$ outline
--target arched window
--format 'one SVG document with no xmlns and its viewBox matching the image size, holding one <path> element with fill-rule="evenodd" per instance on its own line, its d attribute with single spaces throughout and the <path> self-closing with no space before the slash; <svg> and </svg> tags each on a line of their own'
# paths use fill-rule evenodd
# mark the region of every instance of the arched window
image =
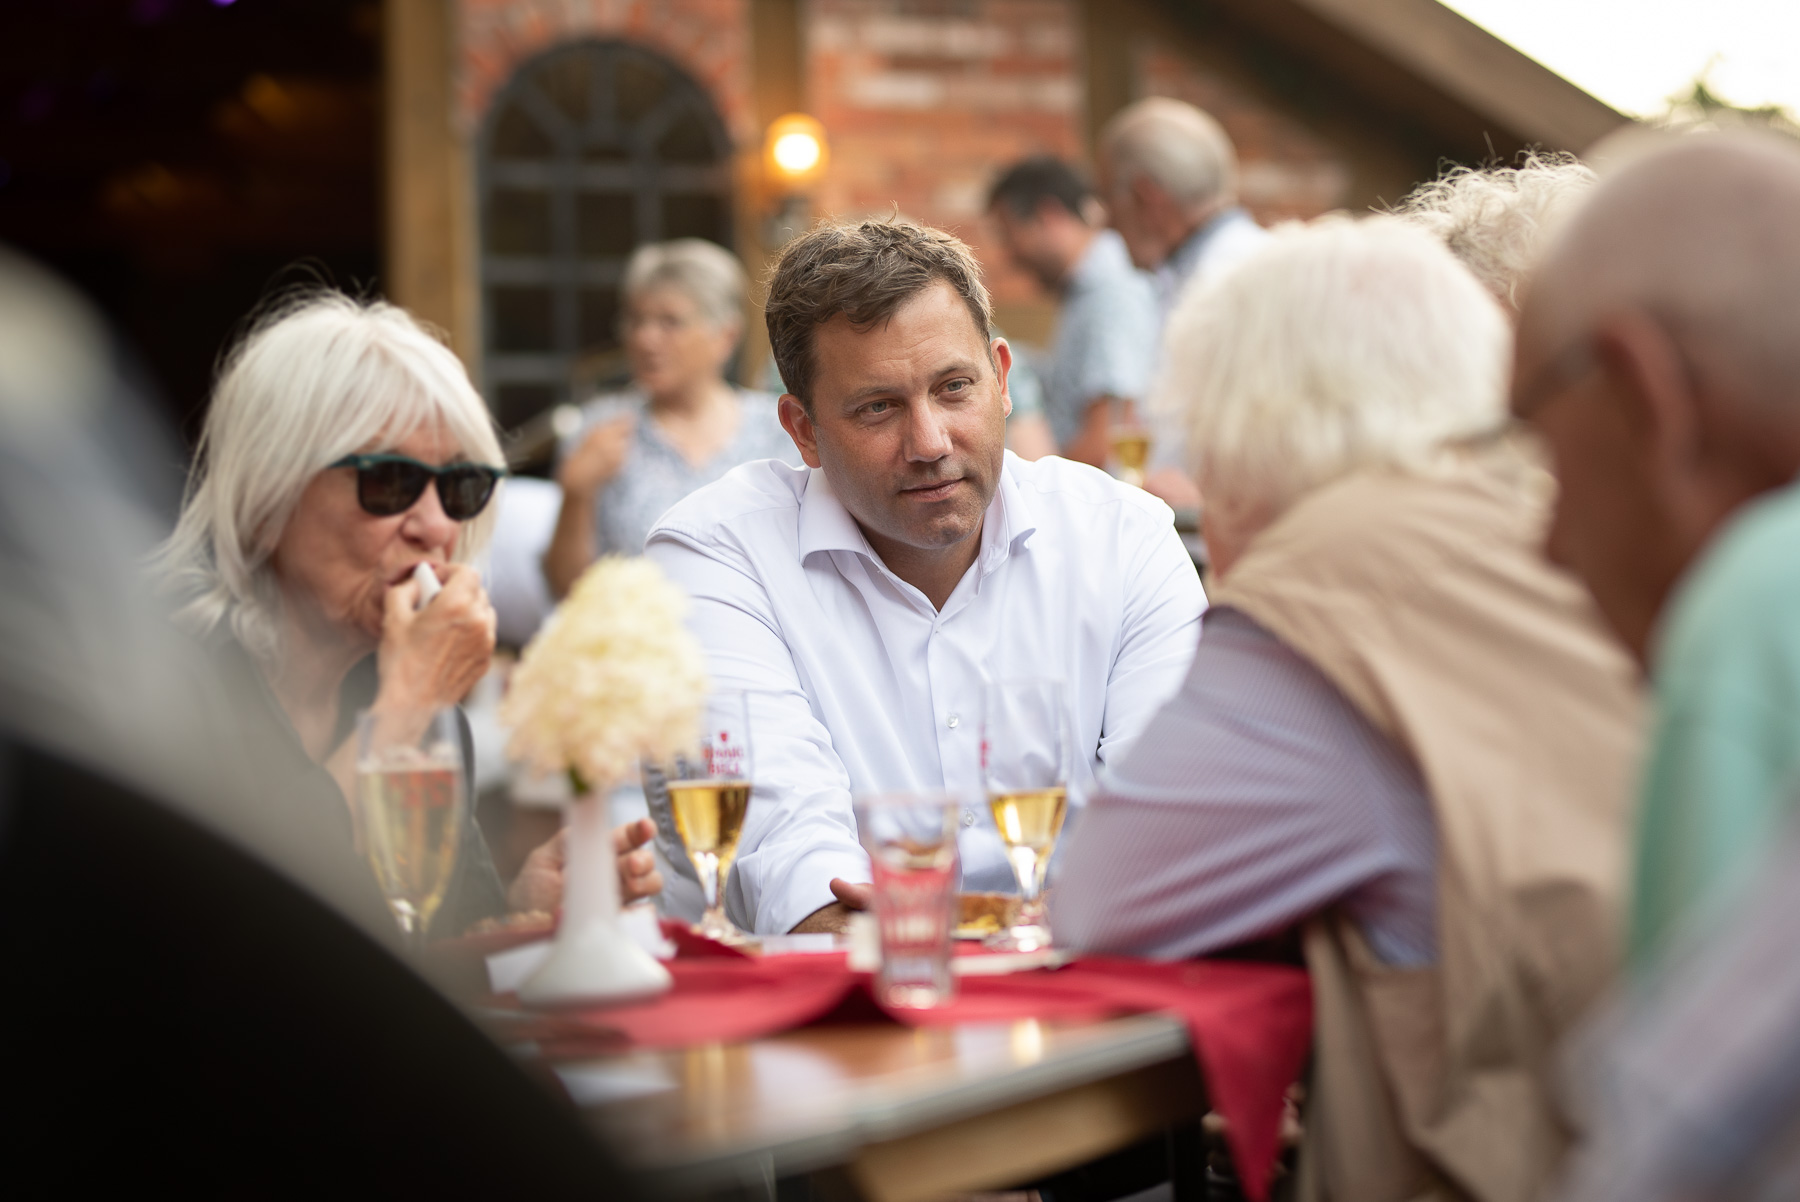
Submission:
<svg viewBox="0 0 1800 1202">
<path fill-rule="evenodd" d="M 730 142 L 707 93 L 678 67 L 651 51 L 623 42 L 588 41 L 561 45 L 523 64 L 495 99 L 478 142 L 484 373 L 488 401 L 502 427 L 510 428 L 565 398 L 578 365 L 606 361 L 619 345 L 619 287 L 626 259 L 638 244 L 685 236 L 700 236 L 731 247 Z"/>
</svg>

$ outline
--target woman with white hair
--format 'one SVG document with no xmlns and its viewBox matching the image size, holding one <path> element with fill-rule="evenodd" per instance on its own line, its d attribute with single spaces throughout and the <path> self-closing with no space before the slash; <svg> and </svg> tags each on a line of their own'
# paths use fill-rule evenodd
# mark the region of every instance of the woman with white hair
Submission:
<svg viewBox="0 0 1800 1202">
<path fill-rule="evenodd" d="M 554 596 L 563 597 L 586 566 L 602 554 L 641 555 L 650 528 L 671 505 L 742 463 L 775 457 L 799 466 L 799 455 L 779 421 L 775 397 L 732 386 L 722 374 L 743 336 L 746 286 L 743 270 L 731 253 L 700 238 L 687 238 L 639 247 L 625 271 L 623 337 L 633 376 L 632 388 L 587 402 L 582 429 L 568 442 L 556 477 L 563 490 L 563 505 L 542 566 Z"/>
<path fill-rule="evenodd" d="M 1597 174 L 1570 153 L 1536 152 L 1526 154 L 1518 167 L 1453 168 L 1411 192 L 1396 209 L 1395 214 L 1440 238 L 1516 319 L 1522 287 L 1547 247 L 1551 234 L 1597 184 Z"/>
<path fill-rule="evenodd" d="M 158 553 L 157 568 L 176 604 L 175 620 L 210 644 L 223 671 L 244 680 L 292 731 L 294 758 L 268 770 L 311 780 L 322 820 L 341 824 L 348 844 L 354 777 L 352 728 L 357 711 L 427 710 L 455 705 L 487 671 L 495 640 L 495 617 L 472 562 L 489 539 L 504 462 L 488 410 L 453 353 L 396 307 L 322 292 L 274 309 L 257 323 L 226 359 L 211 402 L 177 528 Z M 484 845 L 471 819 L 452 886 L 434 925 L 449 932 L 504 910 L 506 901 Z M 621 858 L 629 897 L 661 887 L 647 856 Z M 420 565 L 436 578 L 442 590 L 421 607 Z M 553 848 L 534 853 L 534 880 L 556 866 Z"/>
<path fill-rule="evenodd" d="M 1602 628 L 1586 591 L 1542 558 L 1549 480 L 1506 431 L 1503 398 L 1510 329 L 1497 302 L 1435 238 L 1391 216 L 1283 227 L 1256 257 L 1187 297 L 1173 319 L 1162 402 L 1185 414 L 1216 579 L 1190 678 L 1126 756 L 1069 847 L 1051 917 L 1060 941 L 1094 950 L 1185 958 L 1303 928 L 1318 1021 L 1308 1152 L 1312 1182 L 1333 1198 L 1531 1198 L 1567 1139 L 1545 1069 L 1551 1044 L 1611 978 L 1639 703 L 1628 658 Z"/>
</svg>

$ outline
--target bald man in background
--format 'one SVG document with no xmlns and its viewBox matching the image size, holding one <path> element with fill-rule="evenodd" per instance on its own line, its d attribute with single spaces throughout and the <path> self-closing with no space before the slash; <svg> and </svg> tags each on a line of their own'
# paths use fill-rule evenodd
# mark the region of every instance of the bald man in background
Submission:
<svg viewBox="0 0 1800 1202">
<path fill-rule="evenodd" d="M 1525 299 L 1517 344 L 1513 408 L 1547 438 L 1561 487 L 1549 552 L 1585 577 L 1605 615 L 1649 673 L 1656 699 L 1653 744 L 1642 785 L 1630 943 L 1633 990 L 1575 1058 L 1591 1134 L 1564 1195 L 1580 1201 L 1795 1197 L 1800 1185 L 1800 839 L 1800 351 L 1800 143 L 1744 133 L 1694 136 L 1632 161 L 1604 184 L 1563 235 Z"/>
<path fill-rule="evenodd" d="M 1549 551 L 1585 578 L 1607 618 L 1649 673 L 1655 691 L 1656 728 L 1643 785 L 1629 954 L 1635 969 L 1647 968 L 1691 915 L 1717 906 L 1793 809 L 1800 784 L 1800 490 L 1792 486 L 1800 464 L 1800 146 L 1785 138 L 1698 136 L 1629 165 L 1576 218 L 1528 295 L 1519 332 L 1513 406 L 1549 440 L 1562 488 Z"/>
<path fill-rule="evenodd" d="M 1182 292 L 1243 260 L 1261 246 L 1266 234 L 1238 201 L 1238 166 L 1234 144 L 1216 120 L 1191 104 L 1165 97 L 1151 97 L 1127 107 L 1110 120 L 1101 133 L 1098 158 L 1100 196 L 1136 267 L 1153 274 L 1159 295 L 1159 325 L 1164 327 Z M 1147 488 L 1178 510 L 1197 508 L 1201 499 L 1186 471 L 1184 439 L 1178 422 L 1161 421 L 1152 415 L 1155 444 Z"/>
</svg>

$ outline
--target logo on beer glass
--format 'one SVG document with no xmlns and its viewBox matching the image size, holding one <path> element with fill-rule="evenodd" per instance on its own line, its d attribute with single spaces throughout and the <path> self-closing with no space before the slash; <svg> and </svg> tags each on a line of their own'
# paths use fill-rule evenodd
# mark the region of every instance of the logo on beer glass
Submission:
<svg viewBox="0 0 1800 1202">
<path fill-rule="evenodd" d="M 708 766 L 708 775 L 718 779 L 742 779 L 747 775 L 744 764 L 744 749 L 741 743 L 733 744 L 728 730 L 720 730 L 717 735 L 704 750 Z"/>
</svg>

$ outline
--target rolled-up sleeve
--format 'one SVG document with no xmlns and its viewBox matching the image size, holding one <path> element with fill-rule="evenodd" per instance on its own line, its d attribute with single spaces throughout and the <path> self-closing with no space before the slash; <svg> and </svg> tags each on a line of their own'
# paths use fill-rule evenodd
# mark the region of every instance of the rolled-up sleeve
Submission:
<svg viewBox="0 0 1800 1202">
<path fill-rule="evenodd" d="M 754 794 L 725 896 L 727 913 L 740 927 L 760 934 L 783 933 L 834 899 L 828 884 L 833 877 L 868 881 L 868 860 L 857 839 L 847 771 L 832 746 L 829 732 L 813 713 L 786 642 L 780 632 L 765 588 L 730 547 L 704 546 L 666 528 L 652 535 L 645 552 L 691 599 L 689 625 L 704 646 L 712 688 L 750 691 Z M 679 847 L 664 846 L 670 864 L 687 865 Z M 659 818 L 659 836 L 666 844 L 674 835 Z"/>
<path fill-rule="evenodd" d="M 1118 764 L 1164 704 L 1177 694 L 1190 669 L 1199 639 L 1206 598 L 1194 564 L 1166 516 L 1163 523 L 1144 537 L 1126 580 L 1118 651 L 1107 680 L 1106 706 L 1098 755 L 1103 764 Z"/>
</svg>

